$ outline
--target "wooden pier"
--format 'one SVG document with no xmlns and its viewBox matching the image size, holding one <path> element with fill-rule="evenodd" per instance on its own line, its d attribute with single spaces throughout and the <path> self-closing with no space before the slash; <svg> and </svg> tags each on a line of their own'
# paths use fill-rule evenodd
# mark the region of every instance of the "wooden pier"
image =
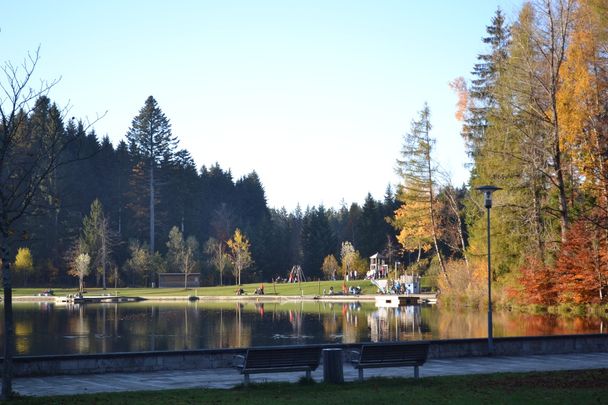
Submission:
<svg viewBox="0 0 608 405">
<path fill-rule="evenodd" d="M 143 299 L 139 297 L 133 297 L 113 295 L 104 295 L 86 296 L 80 295 L 74 294 L 76 295 L 61 296 L 55 297 L 55 302 L 58 303 L 111 303 L 134 302 L 140 301 Z"/>
<path fill-rule="evenodd" d="M 421 293 L 417 294 L 391 295 L 375 295 L 375 302 L 377 307 L 395 307 L 425 303 L 436 303 L 437 297 L 435 293 Z"/>
</svg>

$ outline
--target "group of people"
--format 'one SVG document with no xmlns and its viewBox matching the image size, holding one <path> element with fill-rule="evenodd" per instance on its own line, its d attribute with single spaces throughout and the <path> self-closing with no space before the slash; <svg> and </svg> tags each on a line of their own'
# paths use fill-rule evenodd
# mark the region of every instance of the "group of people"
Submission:
<svg viewBox="0 0 608 405">
<path fill-rule="evenodd" d="M 351 286 L 346 290 L 337 294 L 343 295 L 341 294 L 358 295 L 361 293 L 361 287 L 359 286 Z M 330 286 L 329 291 L 328 291 L 324 289 L 323 291 L 323 295 L 335 295 L 336 293 L 333 286 Z"/>
<path fill-rule="evenodd" d="M 254 295 L 264 295 L 264 284 L 261 284 L 260 287 L 256 288 L 254 292 Z M 243 288 L 238 288 L 235 292 L 237 296 L 243 295 L 247 294 L 246 293 Z"/>
</svg>

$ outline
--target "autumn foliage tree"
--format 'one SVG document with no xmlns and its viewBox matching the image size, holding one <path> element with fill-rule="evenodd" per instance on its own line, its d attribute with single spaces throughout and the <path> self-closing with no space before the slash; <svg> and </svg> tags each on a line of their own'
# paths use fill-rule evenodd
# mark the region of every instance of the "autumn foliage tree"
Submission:
<svg viewBox="0 0 608 405">
<path fill-rule="evenodd" d="M 413 120 L 410 131 L 405 135 L 401 152 L 401 157 L 397 162 L 397 172 L 402 178 L 402 183 L 397 198 L 401 205 L 395 212 L 393 223 L 398 232 L 397 239 L 405 251 L 418 251 L 418 259 L 422 252 L 434 248 L 440 267 L 442 275 L 449 284 L 449 280 L 441 250 L 439 248 L 439 235 L 437 215 L 437 172 L 432 157 L 434 141 L 430 134 L 431 127 L 429 107 L 426 103 L 417 120 Z"/>
<path fill-rule="evenodd" d="M 28 276 L 33 272 L 34 268 L 32 255 L 30 249 L 26 247 L 24 249 L 23 247 L 18 249 L 14 264 L 15 271 L 22 276 L 23 284 L 24 287 L 27 287 Z"/>
<path fill-rule="evenodd" d="M 604 302 L 608 285 L 608 253 L 605 239 L 598 237 L 599 230 L 587 221 L 578 221 L 571 228 L 568 234 L 567 242 L 563 245 L 555 265 L 555 281 L 556 294 L 560 303 L 571 303 L 576 304 Z"/>
<path fill-rule="evenodd" d="M 554 266 L 547 266 L 532 260 L 523 268 L 520 280 L 523 287 L 522 296 L 524 301 L 531 304 L 549 305 L 562 304 L 576 304 L 599 303 L 605 302 L 608 285 L 608 258 L 606 240 L 599 237 L 597 228 L 587 221 L 579 220 L 572 226 L 567 235 L 567 240 L 562 246 Z"/>
<path fill-rule="evenodd" d="M 325 277 L 327 280 L 335 279 L 337 273 L 340 268 L 337 260 L 334 255 L 329 255 L 324 258 L 322 266 L 322 270 Z"/>
<path fill-rule="evenodd" d="M 235 280 L 237 285 L 241 285 L 241 272 L 249 267 L 253 264 L 253 262 L 250 251 L 250 243 L 246 236 L 237 228 L 232 238 L 227 243 L 230 250 L 230 258 L 235 274 Z"/>
</svg>

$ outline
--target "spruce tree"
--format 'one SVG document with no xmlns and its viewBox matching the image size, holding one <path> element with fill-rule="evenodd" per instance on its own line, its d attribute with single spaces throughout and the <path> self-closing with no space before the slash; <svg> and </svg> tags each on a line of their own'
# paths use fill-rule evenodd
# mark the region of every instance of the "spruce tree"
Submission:
<svg viewBox="0 0 608 405">
<path fill-rule="evenodd" d="M 148 176 L 149 216 L 150 252 L 155 252 L 155 189 L 158 181 L 155 177 L 155 172 L 162 162 L 173 158 L 178 142 L 176 138 L 172 135 L 170 122 L 162 111 L 153 97 L 149 96 L 139 113 L 133 120 L 131 126 L 126 135 L 131 152 L 136 156 L 136 158 L 146 166 Z"/>
<path fill-rule="evenodd" d="M 482 38 L 483 43 L 490 46 L 489 53 L 477 55 L 478 63 L 474 65 L 472 73 L 475 79 L 471 80 L 469 110 L 463 128 L 462 135 L 466 142 L 469 154 L 474 157 L 479 151 L 480 145 L 484 140 L 489 121 L 489 115 L 492 109 L 496 108 L 497 103 L 495 93 L 496 83 L 507 59 L 510 39 L 509 29 L 501 10 L 498 8 L 490 24 L 486 29 L 488 36 Z"/>
</svg>

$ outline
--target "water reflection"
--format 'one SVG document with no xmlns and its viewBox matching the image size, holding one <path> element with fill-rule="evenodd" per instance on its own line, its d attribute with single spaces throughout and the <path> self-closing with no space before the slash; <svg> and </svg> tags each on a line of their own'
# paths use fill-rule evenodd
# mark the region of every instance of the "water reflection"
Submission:
<svg viewBox="0 0 608 405">
<path fill-rule="evenodd" d="M 486 337 L 486 311 L 445 311 L 433 306 L 411 306 L 395 308 L 376 308 L 373 303 L 294 302 L 199 302 L 62 305 L 50 303 L 14 303 L 14 309 L 17 353 L 23 355 L 144 351 L 153 350 L 182 350 L 202 348 L 220 348 L 313 343 L 352 343 L 366 341 L 381 341 Z M 606 333 L 605 319 L 594 317 L 517 314 L 509 312 L 496 312 L 494 316 L 495 336 L 519 336 L 588 333 Z"/>
</svg>

